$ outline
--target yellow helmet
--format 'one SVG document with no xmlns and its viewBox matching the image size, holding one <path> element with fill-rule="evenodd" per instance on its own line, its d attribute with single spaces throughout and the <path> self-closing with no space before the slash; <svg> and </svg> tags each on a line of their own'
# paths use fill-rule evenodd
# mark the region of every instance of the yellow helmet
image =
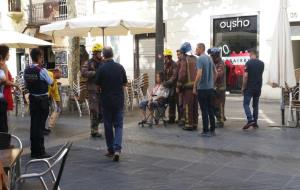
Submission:
<svg viewBox="0 0 300 190">
<path fill-rule="evenodd" d="M 92 52 L 101 52 L 103 48 L 103 45 L 99 43 L 98 43 L 94 44 L 94 45 L 92 49 Z"/>
<path fill-rule="evenodd" d="M 172 54 L 172 50 L 168 49 L 165 49 L 163 54 L 165 55 L 163 56 L 172 56 L 173 52 Z"/>
</svg>

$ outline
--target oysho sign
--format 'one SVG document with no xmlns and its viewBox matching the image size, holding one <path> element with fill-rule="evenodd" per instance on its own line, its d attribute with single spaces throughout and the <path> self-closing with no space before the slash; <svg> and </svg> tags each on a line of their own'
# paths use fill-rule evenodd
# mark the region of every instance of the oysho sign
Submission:
<svg viewBox="0 0 300 190">
<path fill-rule="evenodd" d="M 250 25 L 250 20 L 248 19 L 243 19 L 239 17 L 238 16 L 235 20 L 225 21 L 220 22 L 220 28 L 225 29 L 223 28 L 228 28 L 230 32 L 234 28 L 238 28 L 236 27 L 242 28 L 251 26 Z"/>
<path fill-rule="evenodd" d="M 214 31 L 215 32 L 235 32 L 242 31 L 253 32 L 257 32 L 257 17 L 256 15 L 254 16 L 249 16 L 233 17 L 213 19 Z"/>
</svg>

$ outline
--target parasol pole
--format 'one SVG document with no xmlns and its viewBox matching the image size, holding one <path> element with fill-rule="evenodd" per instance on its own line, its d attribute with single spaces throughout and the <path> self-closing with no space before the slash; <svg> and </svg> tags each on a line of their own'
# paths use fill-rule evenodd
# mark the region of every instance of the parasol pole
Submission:
<svg viewBox="0 0 300 190">
<path fill-rule="evenodd" d="M 105 46 L 105 27 L 101 27 L 102 31 L 103 42 L 103 46 Z"/>
</svg>

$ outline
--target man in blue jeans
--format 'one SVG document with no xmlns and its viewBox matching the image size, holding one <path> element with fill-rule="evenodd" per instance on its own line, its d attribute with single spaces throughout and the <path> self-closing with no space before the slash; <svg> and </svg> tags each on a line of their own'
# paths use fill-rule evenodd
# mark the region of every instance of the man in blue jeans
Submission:
<svg viewBox="0 0 300 190">
<path fill-rule="evenodd" d="M 102 103 L 105 134 L 108 152 L 105 156 L 113 157 L 113 161 L 119 162 L 119 160 L 122 147 L 123 123 L 124 96 L 123 86 L 124 88 L 127 83 L 126 73 L 122 65 L 113 61 L 113 51 L 111 47 L 105 47 L 103 50 L 104 63 L 103 66 L 99 67 L 96 74 L 96 84 L 100 87 Z"/>
<path fill-rule="evenodd" d="M 259 127 L 257 123 L 258 119 L 259 104 L 259 100 L 261 93 L 262 84 L 264 68 L 264 63 L 257 58 L 257 52 L 254 48 L 249 50 L 250 55 L 250 59 L 245 65 L 245 72 L 243 77 L 243 81 L 242 92 L 244 96 L 243 106 L 244 106 L 245 113 L 247 117 L 247 124 L 242 128 L 245 130 L 251 127 L 251 125 L 254 129 Z M 252 98 L 253 113 L 251 113 L 250 104 Z"/>
<path fill-rule="evenodd" d="M 215 136 L 215 125 L 214 102 L 214 96 L 215 92 L 214 89 L 214 85 L 217 74 L 216 70 L 215 65 L 212 60 L 211 57 L 205 54 L 205 45 L 202 43 L 197 44 L 196 53 L 199 57 L 198 58 L 196 68 L 197 66 L 197 73 L 195 83 L 194 81 L 193 93 L 198 95 L 198 99 L 200 106 L 202 114 L 203 127 L 203 131 L 201 135 L 204 137 L 208 137 Z M 210 128 L 208 127 L 210 123 Z"/>
</svg>

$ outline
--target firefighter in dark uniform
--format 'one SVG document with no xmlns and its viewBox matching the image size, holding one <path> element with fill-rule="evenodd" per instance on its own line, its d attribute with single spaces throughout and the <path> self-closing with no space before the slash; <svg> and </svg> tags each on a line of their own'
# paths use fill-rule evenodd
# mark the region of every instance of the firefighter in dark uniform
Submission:
<svg viewBox="0 0 300 190">
<path fill-rule="evenodd" d="M 180 68 L 178 74 L 178 81 L 177 86 L 180 90 L 181 89 L 183 101 L 183 110 L 185 122 L 183 129 L 184 130 L 190 131 L 197 130 L 198 124 L 198 106 L 197 97 L 193 92 L 193 87 L 196 77 L 197 72 L 196 65 L 197 60 L 195 56 L 193 54 L 192 56 L 192 51 L 191 44 L 187 42 L 186 42 L 181 46 L 180 50 L 182 54 L 181 56 L 180 63 Z"/>
<path fill-rule="evenodd" d="M 48 88 L 53 82 L 49 76 L 47 70 L 42 67 L 43 61 L 42 50 L 35 48 L 31 50 L 30 55 L 33 63 L 26 68 L 24 72 L 24 77 L 26 86 L 29 91 L 30 108 L 31 122 L 30 134 L 31 146 L 31 158 L 47 158 L 51 156 L 45 152 L 44 141 L 44 136 L 43 131 L 45 128 L 46 121 L 48 117 L 49 111 L 49 105 Z"/>
<path fill-rule="evenodd" d="M 183 127 L 184 126 L 183 113 L 183 101 L 182 92 L 180 88 L 181 87 L 181 83 L 177 80 L 176 89 L 176 97 L 177 107 L 178 117 L 176 122 L 176 124 L 177 122 L 179 127 Z M 180 50 L 179 49 L 176 51 L 177 55 L 177 60 L 178 58 L 176 65 L 177 63 L 177 78 L 178 80 L 179 71 L 181 67 L 181 60 L 182 54 Z"/>
<path fill-rule="evenodd" d="M 208 55 L 209 53 L 215 65 L 217 71 L 217 75 L 215 84 L 215 88 L 216 92 L 214 100 L 215 111 L 215 115 L 217 119 L 216 127 L 221 128 L 225 127 L 224 126 L 225 116 L 225 108 L 226 88 L 226 78 L 225 65 L 221 57 L 219 48 L 212 48 L 208 50 Z"/>
<path fill-rule="evenodd" d="M 176 113 L 176 93 L 177 75 L 178 71 L 177 70 L 177 64 L 173 61 L 172 56 L 172 51 L 169 49 L 165 49 L 164 52 L 164 73 L 166 81 L 164 82 L 164 86 L 169 89 L 169 96 L 168 100 L 169 106 L 169 121 L 167 121 L 171 124 L 173 124 L 175 123 Z"/>
<path fill-rule="evenodd" d="M 103 64 L 101 54 L 103 47 L 101 44 L 95 44 L 92 49 L 93 55 L 93 57 L 82 65 L 81 73 L 83 77 L 87 78 L 88 99 L 90 111 L 90 121 L 91 133 L 91 137 L 97 138 L 101 138 L 102 134 L 98 132 L 98 127 L 101 122 L 103 122 L 103 116 L 101 103 L 100 98 L 100 92 L 96 84 L 95 85 L 96 76 L 96 72 L 99 67 Z"/>
</svg>

